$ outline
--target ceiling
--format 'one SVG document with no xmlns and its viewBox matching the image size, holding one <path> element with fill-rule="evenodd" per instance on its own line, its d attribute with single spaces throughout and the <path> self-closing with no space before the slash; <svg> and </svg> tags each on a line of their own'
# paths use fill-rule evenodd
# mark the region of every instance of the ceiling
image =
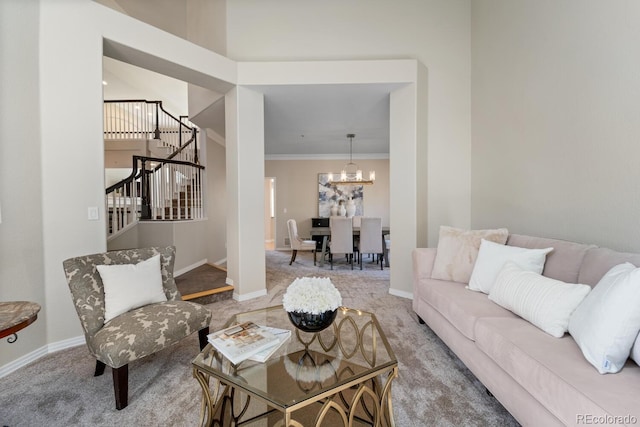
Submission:
<svg viewBox="0 0 640 427">
<path fill-rule="evenodd" d="M 349 141 L 345 134 L 354 132 L 353 147 L 354 158 L 358 153 L 365 157 L 380 157 L 389 154 L 389 101 L 390 85 L 361 84 L 363 85 L 299 85 L 256 87 L 265 95 L 265 154 L 273 156 L 283 155 L 298 156 L 325 156 L 337 155 L 343 157 L 349 153 Z"/>
<path fill-rule="evenodd" d="M 349 141 L 345 134 L 352 133 L 356 134 L 352 145 L 354 158 L 386 158 L 389 152 L 389 94 L 394 87 L 388 84 L 355 84 L 351 85 L 299 85 L 255 86 L 251 87 L 265 95 L 265 157 L 270 158 L 298 158 L 331 157 L 346 158 L 349 154 Z M 116 60 L 105 57 L 103 64 L 104 80 L 108 83 L 104 87 L 104 99 L 135 99 L 162 100 L 166 108 L 175 116 L 186 114 L 188 109 L 187 83 Z M 225 121 L 218 118 L 211 127 L 218 126 Z M 219 134 L 224 135 L 224 129 L 213 129 Z M 217 108 L 218 114 L 224 114 L 223 109 Z"/>
</svg>

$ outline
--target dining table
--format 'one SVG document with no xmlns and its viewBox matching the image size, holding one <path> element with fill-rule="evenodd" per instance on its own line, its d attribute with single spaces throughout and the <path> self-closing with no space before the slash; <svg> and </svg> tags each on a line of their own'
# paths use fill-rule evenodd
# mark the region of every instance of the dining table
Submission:
<svg viewBox="0 0 640 427">
<path fill-rule="evenodd" d="M 329 238 L 331 234 L 331 227 L 311 227 L 310 232 L 312 239 L 315 237 L 322 237 L 322 245 L 320 261 L 320 267 L 324 267 L 324 259 L 327 252 L 327 245 Z M 390 226 L 383 226 L 381 234 L 384 258 L 384 263 L 385 267 L 389 267 L 388 249 L 386 245 L 386 239 L 383 237 L 390 234 Z M 360 227 L 353 227 L 353 236 L 360 236 Z"/>
</svg>

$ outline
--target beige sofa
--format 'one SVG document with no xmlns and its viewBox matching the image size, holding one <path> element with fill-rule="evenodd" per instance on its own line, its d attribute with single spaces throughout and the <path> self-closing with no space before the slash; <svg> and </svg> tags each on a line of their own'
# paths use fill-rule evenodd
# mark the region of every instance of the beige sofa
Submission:
<svg viewBox="0 0 640 427">
<path fill-rule="evenodd" d="M 492 302 L 485 294 L 464 289 L 466 284 L 432 279 L 431 274 L 437 250 L 433 248 L 420 248 L 413 251 L 414 296 L 413 308 L 419 319 L 427 324 L 522 425 L 530 426 L 577 425 L 640 425 L 640 367 L 630 359 L 620 373 L 602 375 L 584 358 L 582 352 L 568 333 L 562 338 L 554 338 L 516 315 Z M 564 241 L 520 235 L 509 235 L 507 245 L 529 248 L 555 248 L 547 257 L 543 275 L 570 283 L 581 283 L 594 286 L 611 267 L 627 261 L 640 267 L 640 254 L 619 253 L 605 248 Z"/>
</svg>

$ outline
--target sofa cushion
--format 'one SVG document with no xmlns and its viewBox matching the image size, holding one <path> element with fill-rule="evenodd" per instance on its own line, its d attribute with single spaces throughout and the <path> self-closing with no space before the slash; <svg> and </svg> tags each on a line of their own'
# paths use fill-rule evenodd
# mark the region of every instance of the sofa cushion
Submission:
<svg viewBox="0 0 640 427">
<path fill-rule="evenodd" d="M 507 241 L 508 230 L 503 228 L 494 230 L 464 230 L 452 227 L 444 226 L 440 226 L 439 238 L 436 257 L 432 273 L 432 278 L 436 279 L 452 281 L 468 284 L 472 272 L 482 239 L 492 241 L 496 243 L 503 244 Z"/>
<path fill-rule="evenodd" d="M 524 270 L 541 274 L 543 270 L 547 254 L 553 250 L 553 248 L 538 249 L 531 249 L 499 244 L 482 239 L 478 255 L 471 276 L 469 283 L 469 289 L 489 294 L 502 268 L 506 262 L 511 261 L 515 263 Z"/>
<path fill-rule="evenodd" d="M 486 294 L 467 290 L 464 284 L 455 282 L 424 278 L 420 297 L 451 322 L 454 327 L 470 340 L 475 340 L 474 330 L 476 321 L 482 317 L 506 317 L 513 318 L 517 316 L 489 300 Z"/>
<path fill-rule="evenodd" d="M 575 311 L 571 317 L 569 325 L 569 331 L 582 350 L 585 357 L 601 374 L 608 373 L 615 373 L 622 369 L 629 355 L 640 330 L 640 269 L 629 263 L 625 263 L 616 266 L 609 270 Z"/>
<path fill-rule="evenodd" d="M 628 262 L 640 268 L 640 254 L 617 252 L 607 248 L 591 248 L 586 254 L 579 273 L 578 282 L 595 286 L 608 271 L 615 266 L 623 263 Z"/>
<path fill-rule="evenodd" d="M 549 278 L 533 272 L 525 270 L 509 260 L 503 267 L 489 295 L 489 299 L 520 316 L 554 337 L 559 338 L 563 336 L 568 328 L 570 316 L 591 290 L 588 285 L 572 284 Z"/>
<path fill-rule="evenodd" d="M 578 280 L 580 268 L 587 251 L 597 246 L 593 245 L 588 245 L 561 240 L 528 236 L 523 235 L 511 234 L 507 241 L 507 245 L 525 248 L 540 249 L 551 247 L 555 249 L 547 255 L 544 269 L 542 274 L 547 277 L 569 283 L 583 283 Z"/>
<path fill-rule="evenodd" d="M 605 376 L 595 374 L 593 368 L 584 358 L 574 340 L 568 335 L 559 339 L 550 336 L 522 319 L 506 318 L 478 318 L 475 329 L 476 345 L 553 414 L 566 425 L 587 424 L 579 416 L 634 416 L 640 420 L 640 405 L 637 404 L 640 393 L 640 367 L 631 362 L 618 374 Z"/>
</svg>

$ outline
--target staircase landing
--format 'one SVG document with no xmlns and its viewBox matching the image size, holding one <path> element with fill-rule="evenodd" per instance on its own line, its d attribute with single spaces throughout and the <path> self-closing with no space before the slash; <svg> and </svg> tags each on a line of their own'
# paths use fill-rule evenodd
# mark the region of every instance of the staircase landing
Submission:
<svg viewBox="0 0 640 427">
<path fill-rule="evenodd" d="M 222 268 L 217 267 L 207 264 L 205 264 L 175 278 L 176 284 L 181 294 L 183 300 L 188 300 L 202 304 L 207 304 L 218 301 L 232 298 L 233 286 L 226 285 L 226 270 Z"/>
</svg>

